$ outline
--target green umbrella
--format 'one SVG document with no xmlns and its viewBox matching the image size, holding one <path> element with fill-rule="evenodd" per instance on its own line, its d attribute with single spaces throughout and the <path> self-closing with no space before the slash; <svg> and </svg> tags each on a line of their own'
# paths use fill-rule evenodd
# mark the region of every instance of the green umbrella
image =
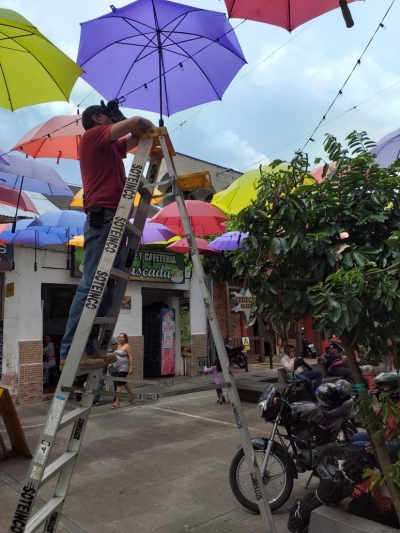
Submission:
<svg viewBox="0 0 400 533">
<path fill-rule="evenodd" d="M 27 20 L 14 11 L 0 8 L 0 106 L 13 111 L 19 108 L 45 102 L 67 100 L 77 79 L 83 71 L 72 60 L 56 47 Z"/>
</svg>

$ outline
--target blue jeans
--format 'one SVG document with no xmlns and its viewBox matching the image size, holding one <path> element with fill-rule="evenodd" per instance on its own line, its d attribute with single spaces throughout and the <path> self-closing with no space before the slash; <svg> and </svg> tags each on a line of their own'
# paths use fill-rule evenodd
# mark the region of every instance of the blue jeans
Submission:
<svg viewBox="0 0 400 533">
<path fill-rule="evenodd" d="M 89 224 L 89 214 L 85 222 L 84 227 L 85 256 L 83 274 L 79 282 L 74 299 L 71 306 L 64 336 L 61 343 L 60 354 L 60 359 L 65 359 L 68 355 L 70 347 L 78 325 L 90 288 L 106 243 L 112 220 L 114 216 L 110 210 L 105 210 L 103 227 L 99 228 L 92 228 Z M 106 316 L 112 306 L 115 289 L 115 281 L 110 278 L 104 292 L 104 296 L 97 313 L 97 316 Z M 89 355 L 96 352 L 96 342 L 99 334 L 100 326 L 97 324 L 92 327 L 87 343 L 85 351 Z M 117 257 L 114 265 L 117 269 L 122 267 L 125 249 L 125 240 L 123 237 L 121 245 L 117 253 Z"/>
<path fill-rule="evenodd" d="M 102 377 L 98 382 L 96 389 L 97 390 L 102 390 L 104 385 L 105 381 Z M 100 399 L 100 395 L 96 395 L 93 400 L 94 402 L 98 402 Z M 106 373 L 107 369 L 106 365 L 102 370 L 102 375 L 103 377 Z"/>
<path fill-rule="evenodd" d="M 315 398 L 315 390 L 321 385 L 322 381 L 322 373 L 319 371 L 306 371 L 296 375 L 299 380 L 303 382 L 306 389 L 312 398 Z M 315 380 L 315 387 L 313 388 L 312 380 Z"/>
<path fill-rule="evenodd" d="M 370 443 L 370 439 L 367 432 L 359 432 L 351 435 L 351 443 L 365 450 L 366 445 Z M 398 453 L 400 450 L 400 443 L 397 441 L 393 442 L 385 442 L 386 446 L 388 449 L 390 456 L 393 461 L 396 461 Z"/>
</svg>

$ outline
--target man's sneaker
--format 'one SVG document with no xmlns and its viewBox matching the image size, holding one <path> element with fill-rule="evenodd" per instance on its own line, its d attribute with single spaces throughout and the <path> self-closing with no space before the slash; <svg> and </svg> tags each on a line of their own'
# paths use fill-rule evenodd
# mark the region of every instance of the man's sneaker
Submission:
<svg viewBox="0 0 400 533">
<path fill-rule="evenodd" d="M 94 359 L 96 360 L 101 359 L 104 361 L 103 366 L 113 363 L 117 360 L 117 356 L 113 353 L 108 353 L 105 351 L 102 351 L 98 350 L 90 354 L 89 354 L 85 352 L 84 356 L 88 359 Z"/>
</svg>

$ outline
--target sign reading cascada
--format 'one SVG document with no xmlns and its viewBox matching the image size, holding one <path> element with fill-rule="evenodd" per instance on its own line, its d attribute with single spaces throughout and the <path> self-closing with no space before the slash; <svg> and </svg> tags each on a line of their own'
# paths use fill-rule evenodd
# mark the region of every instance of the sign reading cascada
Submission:
<svg viewBox="0 0 400 533">
<path fill-rule="evenodd" d="M 184 259 L 183 255 L 172 254 L 161 251 L 147 251 L 139 250 L 137 255 L 131 275 L 130 279 L 137 281 L 166 282 L 177 284 L 185 283 L 185 272 Z"/>
</svg>

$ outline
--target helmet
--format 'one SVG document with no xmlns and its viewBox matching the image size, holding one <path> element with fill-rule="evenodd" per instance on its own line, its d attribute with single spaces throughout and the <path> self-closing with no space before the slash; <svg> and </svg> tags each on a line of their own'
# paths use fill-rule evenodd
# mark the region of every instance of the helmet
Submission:
<svg viewBox="0 0 400 533">
<path fill-rule="evenodd" d="M 340 406 L 344 400 L 342 391 L 336 387 L 336 385 L 332 383 L 327 383 L 319 386 L 316 391 L 316 394 L 319 404 L 324 407 L 334 408 Z"/>
<path fill-rule="evenodd" d="M 337 380 L 334 384 L 339 391 L 340 391 L 343 401 L 345 401 L 351 398 L 351 383 L 344 379 Z"/>
<path fill-rule="evenodd" d="M 379 395 L 387 398 L 398 397 L 399 395 L 399 385 L 398 376 L 396 372 L 389 372 L 387 373 L 383 373 L 376 376 L 375 381 L 375 387 L 379 390 Z M 384 389 L 384 384 L 391 386 L 389 387 L 385 387 Z"/>
</svg>

